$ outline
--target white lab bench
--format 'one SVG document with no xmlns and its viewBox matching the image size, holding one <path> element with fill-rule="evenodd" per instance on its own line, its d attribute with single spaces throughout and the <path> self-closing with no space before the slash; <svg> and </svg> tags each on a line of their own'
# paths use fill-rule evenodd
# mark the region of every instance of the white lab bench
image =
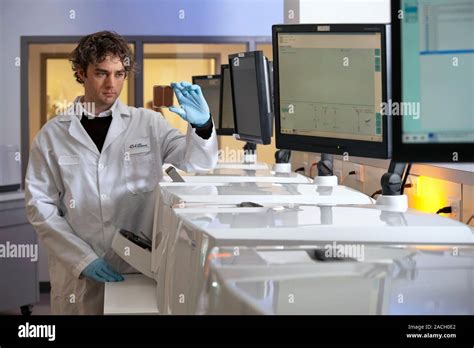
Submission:
<svg viewBox="0 0 474 348">
<path fill-rule="evenodd" d="M 277 173 L 273 171 L 261 169 L 257 170 L 226 168 L 219 169 L 215 169 L 211 171 L 203 173 L 196 173 L 188 174 L 179 170 L 176 171 L 183 177 L 184 182 L 197 183 L 243 183 L 252 182 L 285 183 L 313 183 L 310 178 L 297 173 Z M 164 176 L 163 181 L 166 182 L 173 182 L 169 176 Z"/>
<path fill-rule="evenodd" d="M 401 249 L 409 252 L 404 256 L 398 257 L 386 263 L 379 259 L 377 263 L 369 259 L 363 263 L 346 262 L 335 267 L 334 262 L 315 262 L 308 259 L 306 250 L 289 250 L 241 248 L 239 255 L 235 255 L 232 248 L 215 248 L 208 259 L 206 283 L 200 296 L 198 314 L 284 314 L 366 315 L 370 314 L 387 315 L 474 315 L 474 247 L 459 247 L 458 253 L 454 256 L 452 247 L 423 248 L 406 246 Z M 292 255 L 285 264 L 285 253 Z M 299 253 L 306 257 L 295 258 L 295 253 Z M 278 254 L 278 261 L 274 262 L 275 258 L 272 253 Z M 388 249 L 378 248 L 379 253 Z M 345 267 L 345 272 L 341 272 L 341 267 Z"/>
<path fill-rule="evenodd" d="M 236 208 L 237 204 L 244 202 L 251 202 L 267 206 L 276 206 L 298 204 L 311 204 L 322 203 L 331 204 L 356 203 L 373 205 L 374 201 L 368 196 L 350 188 L 342 186 L 322 187 L 312 184 L 295 184 L 267 183 L 258 182 L 248 183 L 183 183 L 161 183 L 155 211 L 155 220 L 153 238 L 154 250 L 151 254 L 151 271 L 155 274 L 158 284 L 165 284 L 165 278 L 169 252 L 175 245 L 180 218 L 176 216 L 174 209 L 179 207 L 184 208 L 200 208 L 206 212 L 211 208 Z M 157 306 L 163 311 L 167 308 L 160 299 Z M 234 213 L 241 213 L 243 208 L 239 208 Z M 161 288 L 157 287 L 159 293 Z"/>
<path fill-rule="evenodd" d="M 215 183 L 219 184 L 244 182 L 253 183 L 257 182 L 278 183 L 311 183 L 311 179 L 296 173 L 279 174 L 269 171 L 266 165 L 258 164 L 254 165 L 242 164 L 219 164 L 215 170 L 204 173 L 190 175 L 179 171 L 188 183 L 171 183 L 168 185 L 174 185 L 191 187 L 198 183 Z M 148 313 L 146 307 L 153 313 L 156 308 L 156 283 L 148 277 L 142 275 L 128 277 L 125 282 L 113 283 L 109 283 L 105 284 L 106 294 L 104 305 L 104 313 L 109 314 L 132 313 Z M 148 301 L 146 295 L 135 304 L 134 296 L 128 296 L 135 291 L 143 291 L 148 295 L 150 288 L 154 289 L 154 302 Z M 158 208 L 156 214 L 162 222 L 161 225 L 170 225 L 166 223 L 170 214 L 167 208 L 167 214 L 158 214 Z M 170 179 L 165 175 L 165 182 Z M 140 304 L 145 302 L 145 307 Z M 143 265 L 142 261 L 139 265 Z"/>
<path fill-rule="evenodd" d="M 385 247 L 402 244 L 420 245 L 427 244 L 473 245 L 474 241 L 471 230 L 465 225 L 449 219 L 413 211 L 397 212 L 375 204 L 371 198 L 359 192 L 343 186 L 321 186 L 305 183 L 280 183 L 271 175 L 262 183 L 258 177 L 254 181 L 240 182 L 226 181 L 226 177 L 235 177 L 235 168 L 228 169 L 220 168 L 208 178 L 211 182 L 162 183 L 157 190 L 152 252 L 139 250 L 140 260 L 138 268 L 128 259 L 136 269 L 147 267 L 146 272 L 152 279 L 146 279 L 148 286 L 155 283 L 155 302 L 149 302 L 148 306 L 164 314 L 222 313 L 222 308 L 202 306 L 202 293 L 208 283 L 212 266 L 215 277 L 221 277 L 222 286 L 227 286 L 226 279 L 209 259 L 214 248 L 279 248 L 286 249 L 311 245 L 320 249 L 330 242 L 365 244 L 378 252 L 365 261 L 365 265 L 338 263 L 330 266 L 332 272 L 343 277 L 352 274 L 348 270 L 369 268 L 375 265 L 384 268 L 386 264 L 405 257 L 407 253 L 406 247 L 396 250 Z M 305 270 L 290 264 L 288 275 L 298 274 L 298 270 L 311 273 L 313 278 L 316 269 L 326 269 L 329 265 L 319 265 L 317 261 L 311 259 Z M 241 202 L 251 202 L 260 204 L 264 207 L 236 207 Z M 462 276 L 464 280 L 472 279 L 471 264 Z M 250 267 L 250 277 L 258 281 L 259 273 Z M 117 283 L 106 284 L 105 286 L 126 287 L 127 279 L 123 284 Z M 120 308 L 107 308 L 106 313 L 120 313 Z M 374 313 L 373 306 L 369 312 L 359 309 L 349 313 Z M 286 311 L 257 311 L 251 313 L 286 313 Z M 317 283 L 304 283 L 300 286 L 310 287 Z M 206 304 L 213 300 L 206 296 Z M 429 262 L 429 258 L 424 257 L 423 262 Z M 265 267 L 264 271 L 269 272 L 271 268 Z M 246 171 L 244 176 L 253 176 Z M 150 287 L 145 293 L 151 294 Z M 247 273 L 240 269 L 241 275 Z M 110 294 L 109 298 L 118 298 Z M 350 283 L 343 283 L 350 287 Z M 209 290 L 208 295 L 213 296 Z"/>
<path fill-rule="evenodd" d="M 453 220 L 413 211 L 403 213 L 387 211 L 382 207 L 374 205 L 366 206 L 334 206 L 296 205 L 290 208 L 280 207 L 244 208 L 175 208 L 172 212 L 177 222 L 177 233 L 171 232 L 171 236 L 159 254 L 166 255 L 161 261 L 157 279 L 158 308 L 165 309 L 171 314 L 191 314 L 196 312 L 198 295 L 202 289 L 206 271 L 206 262 L 213 247 L 220 246 L 248 247 L 267 246 L 278 246 L 283 247 L 318 244 L 323 247 L 332 243 L 374 246 L 381 245 L 412 244 L 474 244 L 474 237 L 468 227 Z M 384 251 L 380 257 L 393 259 L 395 255 Z"/>
<path fill-rule="evenodd" d="M 157 271 L 157 267 L 162 264 L 168 241 L 173 239 L 179 222 L 172 210 L 178 207 L 185 208 L 234 207 L 243 202 L 251 202 L 268 206 L 287 204 L 346 203 L 373 204 L 373 200 L 364 194 L 350 188 L 342 186 L 328 187 L 319 187 L 313 184 L 286 184 L 265 182 L 229 183 L 222 182 L 218 183 L 165 183 L 160 183 L 160 187 L 157 191 L 157 200 L 154 219 L 154 235 L 153 239 L 154 245 L 158 247 L 158 251 L 152 254 L 152 271 Z"/>
<path fill-rule="evenodd" d="M 106 283 L 105 289 L 104 314 L 140 314 L 153 313 L 157 312 L 156 297 L 156 285 L 155 281 L 143 275 L 131 275 L 126 277 L 126 281 L 115 283 Z M 264 164 L 232 164 L 220 163 L 214 170 L 203 173 L 188 174 L 181 171 L 177 171 L 183 176 L 187 183 L 183 184 L 179 183 L 173 183 L 169 185 L 189 186 L 193 186 L 197 183 L 215 183 L 219 184 L 232 183 L 240 183 L 244 182 L 249 183 L 263 182 L 270 183 L 311 183 L 312 180 L 302 175 L 295 173 L 280 174 L 268 170 L 268 166 Z M 137 291 L 145 293 L 143 297 L 136 299 L 132 294 Z M 170 183 L 171 181 L 169 177 L 165 176 L 164 181 Z M 161 217 L 163 221 L 167 221 L 164 215 L 155 214 Z M 152 299 L 148 295 L 152 293 Z"/>
<path fill-rule="evenodd" d="M 158 310 L 156 302 L 156 282 L 142 274 L 124 274 L 124 282 L 110 282 L 105 284 L 104 301 L 104 315 L 151 314 L 158 314 Z"/>
<path fill-rule="evenodd" d="M 208 205 L 230 204 L 234 205 L 245 201 L 249 201 L 261 204 L 295 203 L 318 204 L 373 204 L 375 201 L 366 195 L 349 187 L 341 186 L 325 187 L 307 183 L 252 182 L 231 182 L 203 183 L 183 182 L 173 183 L 161 182 L 160 202 L 169 206 L 180 203 L 198 205 L 202 202 L 201 206 Z"/>
</svg>

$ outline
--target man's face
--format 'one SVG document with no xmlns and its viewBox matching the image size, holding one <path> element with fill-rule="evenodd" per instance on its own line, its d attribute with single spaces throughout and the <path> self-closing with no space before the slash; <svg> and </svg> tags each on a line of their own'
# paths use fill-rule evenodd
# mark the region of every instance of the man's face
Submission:
<svg viewBox="0 0 474 348">
<path fill-rule="evenodd" d="M 100 108 L 106 106 L 112 105 L 119 96 L 121 92 L 126 75 L 126 72 L 122 63 L 119 57 L 107 55 L 105 59 L 101 63 L 89 64 L 87 71 L 87 76 L 83 75 L 83 71 L 78 71 L 79 75 L 84 82 L 85 94 L 87 101 L 95 102 L 96 106 Z"/>
</svg>

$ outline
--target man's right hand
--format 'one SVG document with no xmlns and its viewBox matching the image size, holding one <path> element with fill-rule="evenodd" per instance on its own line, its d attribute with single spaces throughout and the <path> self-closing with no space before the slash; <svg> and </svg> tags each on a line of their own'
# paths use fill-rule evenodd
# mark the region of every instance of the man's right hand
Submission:
<svg viewBox="0 0 474 348">
<path fill-rule="evenodd" d="M 123 276 L 112 269 L 104 259 L 98 258 L 89 264 L 82 272 L 83 275 L 88 278 L 94 280 L 98 282 L 116 282 L 124 280 Z"/>
</svg>

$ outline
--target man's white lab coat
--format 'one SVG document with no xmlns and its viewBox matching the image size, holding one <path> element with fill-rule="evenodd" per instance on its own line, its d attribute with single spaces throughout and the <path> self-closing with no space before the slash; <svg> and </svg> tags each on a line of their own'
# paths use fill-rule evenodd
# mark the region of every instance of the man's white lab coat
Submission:
<svg viewBox="0 0 474 348">
<path fill-rule="evenodd" d="M 117 101 L 112 116 L 112 120 L 101 153 L 80 123 L 81 116 L 70 112 L 57 116 L 47 123 L 36 136 L 32 144 L 26 177 L 26 204 L 28 217 L 48 251 L 51 287 L 52 314 L 100 314 L 103 310 L 103 284 L 79 276 L 84 268 L 97 257 L 104 257 L 119 273 L 131 270 L 111 249 L 112 238 L 119 229 L 123 228 L 137 233 L 141 231 L 151 237 L 155 199 L 153 192 L 162 177 L 162 163 L 169 163 L 187 172 L 213 169 L 217 162 L 217 143 L 215 129 L 209 139 L 202 139 L 189 125 L 186 136 L 171 127 L 161 114 L 146 109 L 130 107 Z"/>
</svg>

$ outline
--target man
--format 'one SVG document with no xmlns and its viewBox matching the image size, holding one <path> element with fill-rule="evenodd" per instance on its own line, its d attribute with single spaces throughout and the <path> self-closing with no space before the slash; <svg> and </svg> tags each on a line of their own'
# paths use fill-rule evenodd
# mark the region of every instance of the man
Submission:
<svg viewBox="0 0 474 348">
<path fill-rule="evenodd" d="M 142 232 L 151 237 L 154 211 L 154 190 L 162 176 L 162 163 L 170 163 L 185 171 L 211 170 L 217 162 L 217 141 L 208 106 L 199 87 L 185 82 L 172 84 L 180 106 L 169 108 L 189 123 L 186 137 L 170 126 L 160 114 L 150 110 L 126 106 L 118 100 L 126 76 L 134 71 L 133 55 L 123 38 L 115 33 L 104 31 L 83 37 L 71 57 L 75 77 L 78 82 L 84 85 L 85 95 L 76 99 L 74 107 L 49 121 L 36 136 L 32 144 L 26 178 L 26 203 L 28 217 L 48 251 L 51 288 L 51 308 L 53 314 L 103 314 L 104 282 L 124 280 L 121 273 L 134 271 L 113 252 L 111 245 L 114 234 L 122 228 L 137 233 Z"/>
</svg>

